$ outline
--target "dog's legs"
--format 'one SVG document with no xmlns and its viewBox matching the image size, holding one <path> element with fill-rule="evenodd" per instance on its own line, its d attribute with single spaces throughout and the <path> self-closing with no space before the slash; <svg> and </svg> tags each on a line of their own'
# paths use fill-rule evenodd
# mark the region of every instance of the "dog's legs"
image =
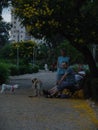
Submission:
<svg viewBox="0 0 98 130">
<path fill-rule="evenodd" d="M 2 94 L 5 90 L 5 85 L 3 83 L 2 86 L 1 92 Z"/>
<path fill-rule="evenodd" d="M 15 91 L 13 85 L 10 90 L 11 95 L 12 94 L 15 94 Z"/>
<path fill-rule="evenodd" d="M 40 87 L 41 87 L 39 83 L 38 82 L 36 89 L 36 96 L 40 96 Z"/>
<path fill-rule="evenodd" d="M 36 89 L 36 95 L 34 96 L 38 96 L 39 94 L 37 87 Z"/>
</svg>

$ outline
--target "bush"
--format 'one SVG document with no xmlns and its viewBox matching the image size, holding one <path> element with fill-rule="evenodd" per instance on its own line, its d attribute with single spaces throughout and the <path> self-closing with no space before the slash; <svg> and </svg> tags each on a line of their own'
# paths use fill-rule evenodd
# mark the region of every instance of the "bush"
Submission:
<svg viewBox="0 0 98 130">
<path fill-rule="evenodd" d="M 20 65 L 19 68 L 19 72 L 20 74 L 24 74 L 28 73 L 27 69 L 28 69 L 27 65 Z"/>
<path fill-rule="evenodd" d="M 5 83 L 8 79 L 10 74 L 9 67 L 8 65 L 4 63 L 0 63 L 0 84 Z"/>
<path fill-rule="evenodd" d="M 0 56 L 4 58 L 5 59 L 10 58 L 11 49 L 11 45 L 10 44 L 6 44 L 0 51 Z"/>
<path fill-rule="evenodd" d="M 39 70 L 39 66 L 37 65 L 33 65 L 32 67 L 32 71 L 33 73 L 37 73 Z"/>
<path fill-rule="evenodd" d="M 36 65 L 29 64 L 25 65 L 21 65 L 23 64 L 19 65 L 19 68 L 16 68 L 18 67 L 14 64 L 9 64 L 8 62 L 8 67 L 10 71 L 10 75 L 12 76 L 22 74 L 31 73 L 35 73 L 39 71 L 39 67 Z"/>
<path fill-rule="evenodd" d="M 12 64 L 9 64 L 10 74 L 11 76 L 18 75 L 19 74 L 19 70 L 16 65 Z"/>
<path fill-rule="evenodd" d="M 19 70 L 20 74 L 33 73 L 37 73 L 39 71 L 39 67 L 36 65 L 29 64 L 27 65 L 21 65 L 19 68 Z"/>
</svg>

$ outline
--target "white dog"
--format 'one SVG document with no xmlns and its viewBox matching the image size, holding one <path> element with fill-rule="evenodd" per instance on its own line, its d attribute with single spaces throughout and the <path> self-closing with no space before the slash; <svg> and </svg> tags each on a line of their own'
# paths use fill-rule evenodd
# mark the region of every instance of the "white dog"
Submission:
<svg viewBox="0 0 98 130">
<path fill-rule="evenodd" d="M 42 94 L 42 81 L 36 78 L 33 78 L 32 81 L 33 94 L 33 96 L 41 96 Z"/>
<path fill-rule="evenodd" d="M 3 93 L 7 90 L 10 90 L 10 92 L 14 93 L 14 89 L 17 89 L 19 86 L 17 84 L 13 85 L 2 84 L 1 93 Z"/>
</svg>

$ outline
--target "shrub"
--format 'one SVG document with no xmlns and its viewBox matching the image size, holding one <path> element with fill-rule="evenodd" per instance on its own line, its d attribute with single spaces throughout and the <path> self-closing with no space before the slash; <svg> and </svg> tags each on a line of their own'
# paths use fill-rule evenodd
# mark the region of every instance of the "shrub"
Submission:
<svg viewBox="0 0 98 130">
<path fill-rule="evenodd" d="M 27 65 L 21 65 L 19 68 L 19 70 L 20 74 L 33 73 L 37 73 L 39 71 L 39 67 L 36 65 L 29 64 Z"/>
<path fill-rule="evenodd" d="M 39 66 L 37 65 L 33 65 L 32 67 L 32 71 L 33 73 L 37 73 L 39 70 Z"/>
<path fill-rule="evenodd" d="M 16 68 L 18 67 L 14 64 L 8 64 L 8 67 L 10 71 L 10 75 L 13 75 L 11 76 L 16 75 L 30 73 L 35 73 L 39 71 L 39 67 L 36 65 L 29 64 L 25 65 L 23 64 L 19 65 L 19 68 Z"/>
<path fill-rule="evenodd" d="M 13 75 L 18 75 L 19 74 L 19 70 L 16 65 L 12 64 L 9 64 L 10 74 L 10 75 L 15 76 Z"/>
<path fill-rule="evenodd" d="M 8 79 L 10 74 L 9 67 L 8 65 L 4 63 L 0 63 L 0 84 L 5 83 Z"/>
<path fill-rule="evenodd" d="M 10 44 L 6 44 L 0 51 L 0 56 L 4 58 L 5 59 L 10 58 L 11 49 L 11 45 Z"/>
<path fill-rule="evenodd" d="M 27 72 L 27 65 L 20 65 L 19 68 L 19 73 L 22 74 L 26 74 Z"/>
</svg>

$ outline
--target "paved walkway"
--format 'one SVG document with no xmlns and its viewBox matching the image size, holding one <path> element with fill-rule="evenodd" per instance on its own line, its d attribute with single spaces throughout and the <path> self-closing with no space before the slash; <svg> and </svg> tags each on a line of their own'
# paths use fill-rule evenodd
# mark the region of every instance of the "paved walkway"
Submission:
<svg viewBox="0 0 98 130">
<path fill-rule="evenodd" d="M 74 99 L 50 99 L 42 97 L 30 98 L 27 96 L 32 94 L 31 83 L 31 78 L 36 77 L 40 78 L 43 82 L 45 88 L 49 88 L 55 84 L 55 80 L 56 74 L 55 72 L 40 72 L 36 74 L 28 74 L 20 76 L 16 76 L 10 77 L 10 82 L 11 84 L 18 83 L 21 87 L 15 91 L 17 92 L 13 95 L 8 92 L 7 94 L 0 94 L 0 130 L 98 130 L 98 121 L 96 115 L 96 111 L 89 106 L 88 102 L 84 100 Z"/>
</svg>

